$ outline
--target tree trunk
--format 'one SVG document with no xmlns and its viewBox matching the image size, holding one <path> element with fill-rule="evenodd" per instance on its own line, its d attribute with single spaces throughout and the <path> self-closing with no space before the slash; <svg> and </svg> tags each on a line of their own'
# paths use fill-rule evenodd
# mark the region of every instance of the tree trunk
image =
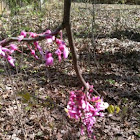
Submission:
<svg viewBox="0 0 140 140">
<path fill-rule="evenodd" d="M 78 62 L 76 50 L 74 44 L 73 37 L 71 29 L 70 15 L 71 7 L 71 0 L 64 0 L 64 12 L 63 23 L 65 26 L 68 38 L 68 40 L 71 52 L 72 53 L 73 65 L 77 75 L 82 85 L 88 90 L 88 88 L 89 88 L 87 84 L 82 76 L 81 71 L 80 73 L 80 69 L 78 65 Z"/>
</svg>

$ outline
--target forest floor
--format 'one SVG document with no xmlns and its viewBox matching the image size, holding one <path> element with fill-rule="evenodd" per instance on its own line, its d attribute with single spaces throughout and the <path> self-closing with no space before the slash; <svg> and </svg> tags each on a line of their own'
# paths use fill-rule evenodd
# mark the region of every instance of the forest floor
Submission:
<svg viewBox="0 0 140 140">
<path fill-rule="evenodd" d="M 94 60 L 94 49 L 92 43 L 92 5 L 80 4 L 74 3 L 72 6 L 72 27 L 74 34 L 75 45 L 79 56 L 79 64 L 84 77 L 90 84 L 94 85 L 95 89 L 103 96 L 104 100 L 113 105 L 118 105 L 121 109 L 119 113 L 115 113 L 111 115 L 106 111 L 104 118 L 98 118 L 94 130 L 97 140 L 138 140 L 140 137 L 140 39 L 140 8 L 135 10 L 136 7 L 127 6 L 125 11 L 118 10 L 119 6 L 108 5 L 108 7 L 116 7 L 117 10 L 106 9 L 106 12 L 102 11 L 106 7 L 103 5 L 96 5 L 102 9 L 102 10 L 97 9 L 98 12 L 95 12 L 96 18 L 94 27 L 96 27 L 95 41 L 96 49 L 96 56 L 99 67 L 98 68 Z M 39 60 L 34 62 L 34 58 L 30 56 L 25 44 L 21 44 L 21 48 L 25 49 L 24 53 L 15 55 L 17 63 L 15 68 L 11 67 L 8 63 L 1 59 L 0 68 L 0 139 L 3 140 L 66 140 L 88 140 L 87 135 L 81 136 L 78 122 L 69 119 L 64 109 L 68 103 L 69 91 L 80 89 L 81 85 L 72 66 L 72 60 L 71 53 L 68 59 L 59 64 L 57 61 L 52 67 L 46 67 L 43 61 Z M 38 33 L 48 25 L 52 30 L 61 22 L 62 10 L 58 11 L 54 9 L 62 9 L 62 3 L 54 4 L 52 2 L 52 7 L 47 10 L 52 10 L 52 12 L 46 12 L 46 18 L 42 15 L 33 14 L 29 22 L 29 17 L 24 20 L 21 21 L 27 23 L 28 29 L 34 28 Z M 45 42 L 42 42 L 42 46 L 46 48 Z M 67 44 L 65 32 L 64 34 L 64 38 Z M 22 29 L 28 30 L 24 26 Z M 11 25 L 16 26 L 15 24 L 11 23 Z M 43 16 L 38 18 L 37 16 Z"/>
</svg>

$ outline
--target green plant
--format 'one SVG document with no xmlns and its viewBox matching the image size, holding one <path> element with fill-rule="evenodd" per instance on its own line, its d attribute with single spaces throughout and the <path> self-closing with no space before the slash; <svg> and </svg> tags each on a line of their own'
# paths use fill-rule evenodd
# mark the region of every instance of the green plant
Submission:
<svg viewBox="0 0 140 140">
<path fill-rule="evenodd" d="M 116 81 L 112 79 L 109 79 L 105 80 L 105 81 L 112 85 L 114 85 Z"/>
<path fill-rule="evenodd" d="M 110 114 L 117 113 L 121 112 L 120 111 L 120 107 L 119 106 L 109 105 L 109 107 L 107 109 Z"/>
</svg>

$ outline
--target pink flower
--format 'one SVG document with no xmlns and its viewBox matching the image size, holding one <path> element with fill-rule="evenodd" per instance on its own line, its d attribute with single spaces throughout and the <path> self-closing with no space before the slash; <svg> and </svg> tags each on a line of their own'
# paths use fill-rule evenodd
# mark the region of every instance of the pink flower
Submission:
<svg viewBox="0 0 140 140">
<path fill-rule="evenodd" d="M 11 52 L 12 53 L 17 50 L 18 50 L 18 49 L 17 45 L 13 44 L 10 44 Z"/>
<path fill-rule="evenodd" d="M 55 39 L 55 36 L 49 35 L 47 33 L 46 38 L 48 44 L 52 43 Z"/>
<path fill-rule="evenodd" d="M 24 37 L 26 37 L 27 33 L 25 31 L 21 31 L 20 35 Z"/>
<path fill-rule="evenodd" d="M 0 55 L 4 57 L 5 57 L 5 52 L 2 50 L 2 46 L 0 46 Z"/>
<path fill-rule="evenodd" d="M 36 42 L 35 40 L 34 44 L 35 46 L 39 45 L 37 40 Z"/>
<path fill-rule="evenodd" d="M 63 52 L 63 57 L 66 59 L 68 57 L 69 51 L 64 42 L 65 41 L 59 40 L 61 39 L 56 39 L 56 43 L 58 46 L 60 51 Z"/>
<path fill-rule="evenodd" d="M 7 59 L 10 64 L 14 67 L 15 66 L 14 61 L 15 61 L 12 57 L 8 55 Z"/>
<path fill-rule="evenodd" d="M 23 40 L 24 36 L 23 35 L 19 35 L 21 36 L 18 36 L 18 41 L 19 41 Z"/>
<path fill-rule="evenodd" d="M 50 66 L 53 65 L 53 60 L 52 53 L 48 52 L 46 52 L 45 57 L 46 62 L 46 66 Z"/>
<path fill-rule="evenodd" d="M 29 32 L 30 37 L 34 38 L 37 37 L 37 34 L 32 32 Z"/>
<path fill-rule="evenodd" d="M 65 47 L 63 52 L 63 56 L 66 60 L 67 57 L 68 59 L 69 51 L 67 47 Z"/>
<path fill-rule="evenodd" d="M 96 102 L 100 100 L 100 97 L 98 96 L 93 96 L 91 99 L 92 102 Z"/>
<path fill-rule="evenodd" d="M 60 44 L 59 47 L 60 50 L 63 51 L 64 51 L 64 50 L 66 46 L 65 44 Z"/>
<path fill-rule="evenodd" d="M 56 43 L 61 51 L 63 51 L 66 46 L 64 42 L 65 41 L 63 41 L 59 39 L 54 40 L 56 41 Z"/>
<path fill-rule="evenodd" d="M 42 51 L 41 45 L 40 47 L 37 41 L 35 41 L 34 44 L 36 48 L 40 51 Z"/>
<path fill-rule="evenodd" d="M 56 44 L 58 45 L 62 44 L 62 40 L 56 38 Z"/>
<path fill-rule="evenodd" d="M 96 105 L 97 109 L 101 111 L 107 109 L 109 105 L 107 102 L 103 102 L 102 100 L 102 98 L 100 102 L 96 102 Z"/>
<path fill-rule="evenodd" d="M 18 36 L 18 41 L 24 40 L 22 39 L 25 38 L 27 34 L 25 31 L 21 31 L 20 36 Z"/>
<path fill-rule="evenodd" d="M 60 49 L 57 49 L 55 52 L 55 54 L 59 55 L 58 56 L 59 61 L 60 63 L 62 59 L 61 56 L 62 53 Z"/>
<path fill-rule="evenodd" d="M 68 113 L 70 118 L 73 118 L 77 120 L 80 118 L 77 116 L 77 111 L 71 110 L 70 109 Z"/>
<path fill-rule="evenodd" d="M 82 90 L 84 89 L 78 91 L 74 91 L 70 92 L 69 102 L 68 103 L 66 111 L 67 112 L 69 117 L 76 120 L 80 120 L 82 125 L 81 130 L 82 135 L 84 133 L 83 128 L 85 125 L 86 131 L 90 137 L 92 135 L 93 131 L 94 124 L 96 123 L 96 118 L 94 117 L 98 116 L 103 117 L 104 115 L 104 113 L 103 112 L 99 112 L 104 110 L 108 107 L 108 103 L 103 102 L 103 100 L 99 97 L 92 97 L 92 94 L 90 92 L 86 92 L 89 94 L 85 94 Z M 94 87 L 89 85 L 90 88 L 93 88 Z M 90 90 L 92 89 L 88 89 Z"/>
<path fill-rule="evenodd" d="M 53 42 L 52 38 L 47 38 L 47 43 L 49 44 Z"/>
<path fill-rule="evenodd" d="M 55 39 L 55 38 L 56 37 L 51 35 L 51 31 L 49 30 L 48 29 L 45 33 L 47 42 L 48 44 L 52 43 Z"/>
<path fill-rule="evenodd" d="M 51 34 L 51 30 L 46 30 L 45 34 L 46 33 L 47 34 Z"/>
<path fill-rule="evenodd" d="M 44 57 L 43 51 L 41 47 L 37 41 L 34 42 L 35 48 L 36 50 L 37 48 L 42 56 L 43 59 Z"/>
<path fill-rule="evenodd" d="M 104 117 L 104 113 L 100 112 L 99 115 L 100 117 Z"/>
<path fill-rule="evenodd" d="M 34 55 L 35 55 L 35 50 L 31 50 L 31 54 Z"/>
<path fill-rule="evenodd" d="M 35 50 L 31 49 L 31 54 L 37 59 L 39 59 L 37 55 L 35 54 Z"/>
<path fill-rule="evenodd" d="M 10 55 L 11 53 L 11 51 L 7 48 L 3 47 L 2 50 L 3 52 L 7 53 L 7 51 Z"/>
</svg>

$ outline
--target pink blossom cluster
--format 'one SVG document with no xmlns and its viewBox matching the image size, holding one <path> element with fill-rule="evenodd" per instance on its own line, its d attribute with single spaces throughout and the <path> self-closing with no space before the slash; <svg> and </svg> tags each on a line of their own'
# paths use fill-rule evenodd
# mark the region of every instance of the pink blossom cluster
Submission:
<svg viewBox="0 0 140 140">
<path fill-rule="evenodd" d="M 32 32 L 28 32 L 22 31 L 18 37 L 18 41 L 20 42 L 21 41 L 26 37 L 27 38 L 34 38 L 39 36 L 40 35 L 45 35 L 47 45 L 50 44 L 48 45 L 55 43 L 57 45 L 57 49 L 54 54 L 58 56 L 58 59 L 60 63 L 62 59 L 62 54 L 64 59 L 68 58 L 69 50 L 66 46 L 63 40 L 62 39 L 62 32 L 60 32 L 61 37 L 60 39 L 56 38 L 54 37 L 56 36 L 51 35 L 51 31 L 49 30 L 47 30 L 47 31 L 41 34 L 34 33 Z M 50 51 L 46 50 L 44 51 L 41 46 L 40 46 L 38 41 L 34 41 L 34 47 L 31 45 L 27 45 L 30 51 L 32 56 L 34 56 L 35 59 L 39 59 L 39 58 L 36 54 L 36 52 L 38 52 L 40 53 L 42 57 L 45 62 L 46 66 L 50 66 L 53 65 L 54 61 L 53 55 Z M 18 48 L 16 44 L 11 44 L 5 47 L 2 46 L 2 44 L 4 41 L 4 40 L 0 42 L 0 56 L 6 58 L 11 65 L 14 66 L 15 66 L 14 62 L 15 60 L 12 56 L 12 54 L 16 51 L 17 51 L 21 52 Z"/>
<path fill-rule="evenodd" d="M 15 58 L 14 60 L 12 56 L 11 56 L 14 52 L 15 51 L 21 51 L 17 49 L 19 48 L 14 44 L 11 44 L 5 47 L 2 47 L 1 43 L 0 45 L 0 56 L 1 56 L 8 60 L 9 64 L 10 63 L 13 67 L 14 65 Z"/>
<path fill-rule="evenodd" d="M 92 93 L 92 85 L 91 88 L 86 94 L 82 91 L 84 90 L 75 91 L 71 91 L 70 94 L 70 96 L 66 111 L 69 117 L 78 121 L 81 121 L 82 126 L 81 127 L 81 134 L 84 134 L 84 128 L 86 128 L 86 132 L 87 132 L 89 136 L 92 136 L 93 130 L 94 125 L 96 121 L 96 118 L 94 117 L 98 116 L 103 117 L 104 115 L 103 111 L 109 107 L 108 103 L 102 101 L 104 100 L 98 96 L 92 96 L 91 91 Z"/>
</svg>

